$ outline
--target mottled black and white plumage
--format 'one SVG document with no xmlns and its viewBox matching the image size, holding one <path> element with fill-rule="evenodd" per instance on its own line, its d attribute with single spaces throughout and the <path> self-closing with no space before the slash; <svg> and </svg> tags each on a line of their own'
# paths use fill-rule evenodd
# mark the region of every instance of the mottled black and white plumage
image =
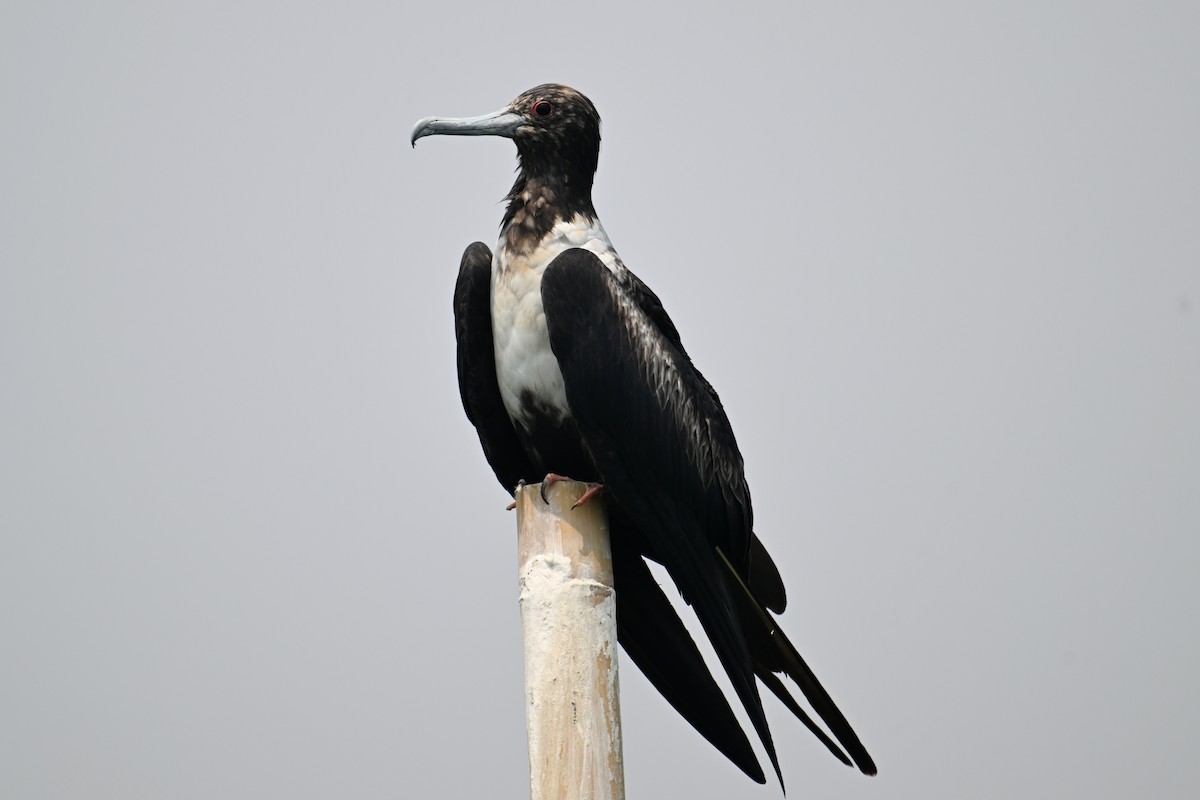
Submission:
<svg viewBox="0 0 1200 800">
<path fill-rule="evenodd" d="M 766 779 L 749 742 L 685 628 L 647 567 L 645 557 L 662 564 L 699 618 L 782 783 L 777 757 L 755 681 L 756 675 L 841 760 L 873 775 L 877 768 L 852 729 L 771 615 L 783 611 L 787 599 L 778 571 L 754 533 L 751 502 L 736 441 L 717 394 L 692 363 L 658 297 L 621 262 L 598 219 L 590 196 L 600 143 L 600 118 L 589 99 L 565 86 L 545 85 L 526 91 L 499 112 L 469 119 L 425 118 L 413 130 L 412 141 L 433 134 L 500 135 L 515 140 L 521 171 L 510 193 L 496 253 L 476 242 L 464 252 L 454 297 L 460 391 L 467 416 L 477 430 L 487 460 L 506 491 L 552 472 L 604 484 L 609 494 L 619 641 L 658 690 L 694 727 L 756 782 Z M 789 694 L 778 675 L 791 677 L 832 735 L 832 739 Z"/>
</svg>

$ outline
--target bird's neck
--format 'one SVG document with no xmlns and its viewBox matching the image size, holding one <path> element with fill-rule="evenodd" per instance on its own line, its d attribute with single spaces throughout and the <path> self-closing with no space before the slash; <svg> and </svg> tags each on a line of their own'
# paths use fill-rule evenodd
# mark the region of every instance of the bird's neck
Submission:
<svg viewBox="0 0 1200 800">
<path fill-rule="evenodd" d="M 536 161 L 522 154 L 520 174 L 507 197 L 508 204 L 502 223 L 502 238 L 508 250 L 515 252 L 527 252 L 536 247 L 558 222 L 571 219 L 580 214 L 594 220 L 596 213 L 591 199 L 592 171 L 571 170 L 570 162 L 557 160 L 544 162 Z"/>
</svg>

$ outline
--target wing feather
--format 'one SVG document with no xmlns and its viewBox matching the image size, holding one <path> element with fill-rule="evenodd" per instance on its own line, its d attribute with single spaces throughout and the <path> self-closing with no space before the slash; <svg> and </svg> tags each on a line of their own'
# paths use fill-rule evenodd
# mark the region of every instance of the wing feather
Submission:
<svg viewBox="0 0 1200 800">
<path fill-rule="evenodd" d="M 593 253 L 573 248 L 559 255 L 546 269 L 542 281 L 542 298 L 551 345 L 562 372 L 568 402 L 585 447 L 613 499 L 638 527 L 688 603 L 692 604 L 782 783 L 778 760 L 755 681 L 753 660 L 716 550 L 739 554 L 743 569 L 748 559 L 752 527 L 749 492 L 742 471 L 742 460 L 723 408 L 684 352 L 668 339 Z"/>
<path fill-rule="evenodd" d="M 568 403 L 587 452 L 621 513 L 627 515 L 645 543 L 641 553 L 662 562 L 686 601 L 693 606 L 783 785 L 778 762 L 754 677 L 758 677 L 844 764 L 853 762 L 866 774 L 875 774 L 875 764 L 828 694 L 766 609 L 782 610 L 786 600 L 777 569 L 753 534 L 750 497 L 736 440 L 716 393 L 691 362 L 657 299 L 643 284 L 616 277 L 590 251 L 567 250 L 548 266 L 542 280 L 542 298 L 551 345 L 562 372 Z M 795 681 L 849 758 L 795 701 L 775 673 L 785 673 Z"/>
<path fill-rule="evenodd" d="M 458 382 L 463 406 L 469 420 L 476 429 L 485 457 L 502 486 L 512 495 L 519 480 L 535 480 L 533 467 L 518 438 L 502 402 L 496 374 L 490 304 L 492 253 L 486 245 L 476 242 L 468 246 L 462 257 L 453 299 L 457 349 Z"/>
</svg>

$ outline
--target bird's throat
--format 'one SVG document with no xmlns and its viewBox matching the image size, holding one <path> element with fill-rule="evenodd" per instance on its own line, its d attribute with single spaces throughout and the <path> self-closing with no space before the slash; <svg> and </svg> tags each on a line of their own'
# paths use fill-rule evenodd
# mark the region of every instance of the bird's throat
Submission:
<svg viewBox="0 0 1200 800">
<path fill-rule="evenodd" d="M 532 251 L 559 222 L 573 219 L 578 213 L 593 219 L 596 215 L 591 198 L 592 174 L 572 175 L 563 162 L 534 162 L 522 157 L 522 170 L 507 197 L 508 203 L 502 223 L 504 245 L 510 252 L 519 253 Z"/>
</svg>

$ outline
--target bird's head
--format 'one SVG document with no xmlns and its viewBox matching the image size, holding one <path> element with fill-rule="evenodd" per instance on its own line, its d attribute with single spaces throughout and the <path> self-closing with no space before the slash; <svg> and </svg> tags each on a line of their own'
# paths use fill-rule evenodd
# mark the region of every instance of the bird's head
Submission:
<svg viewBox="0 0 1200 800">
<path fill-rule="evenodd" d="M 413 129 L 410 140 L 414 147 L 417 140 L 429 135 L 495 135 L 513 139 L 517 146 L 523 173 L 566 173 L 577 180 L 586 176 L 586 184 L 589 188 L 597 164 L 600 142 L 600 118 L 592 102 L 579 91 L 557 84 L 544 84 L 524 92 L 502 109 L 482 116 L 465 118 L 447 118 L 431 117 L 420 120 Z"/>
</svg>

